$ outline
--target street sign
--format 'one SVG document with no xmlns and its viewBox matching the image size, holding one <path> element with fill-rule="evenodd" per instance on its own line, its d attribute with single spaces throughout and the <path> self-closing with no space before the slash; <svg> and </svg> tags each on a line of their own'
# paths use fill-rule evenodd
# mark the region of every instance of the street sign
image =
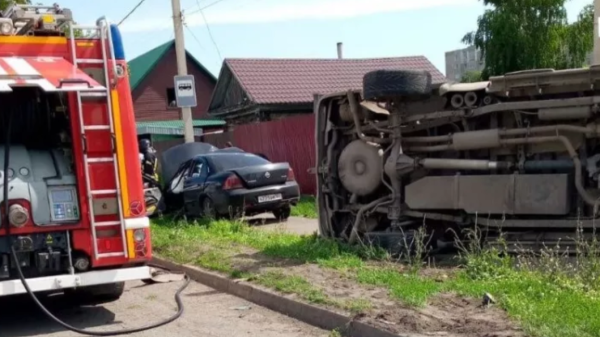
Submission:
<svg viewBox="0 0 600 337">
<path fill-rule="evenodd" d="M 193 75 L 186 75 L 182 76 L 175 76 L 174 79 L 175 92 L 177 107 L 182 108 L 192 108 L 197 106 L 197 100 L 195 88 L 195 83 Z"/>
</svg>

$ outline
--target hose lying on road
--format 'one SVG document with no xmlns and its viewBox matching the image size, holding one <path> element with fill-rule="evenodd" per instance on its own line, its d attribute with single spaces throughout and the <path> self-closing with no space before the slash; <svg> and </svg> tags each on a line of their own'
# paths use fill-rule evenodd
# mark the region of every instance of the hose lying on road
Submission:
<svg viewBox="0 0 600 337">
<path fill-rule="evenodd" d="M 50 312 L 40 301 L 28 285 L 21 268 L 21 264 L 18 259 L 14 246 L 8 241 L 11 251 L 11 255 L 19 276 L 20 280 L 26 291 L 38 307 L 51 319 L 66 329 L 80 334 L 92 336 L 109 336 L 126 335 L 149 330 L 171 323 L 180 317 L 184 311 L 184 307 L 182 302 L 180 296 L 183 291 L 190 283 L 190 278 L 186 275 L 184 284 L 179 288 L 174 297 L 177 304 L 178 310 L 173 316 L 163 321 L 142 327 L 126 330 L 98 332 L 81 329 L 72 326 L 62 321 Z M 3 191 L 5 210 L 3 222 L 6 227 L 6 240 L 10 240 L 10 226 L 8 217 L 9 209 L 8 195 L 10 190 L 9 187 L 9 174 L 3 174 Z M 9 168 L 10 152 L 11 117 L 9 113 L 6 134 L 4 161 L 4 172 L 8 172 Z"/>
<path fill-rule="evenodd" d="M 54 315 L 42 304 L 34 293 L 30 289 L 22 272 L 14 247 L 11 247 L 12 256 L 21 281 L 27 292 L 39 308 L 50 318 L 58 324 L 62 326 L 66 329 L 80 334 L 92 336 L 109 336 L 126 335 L 149 330 L 171 323 L 180 317 L 184 311 L 184 306 L 181 300 L 180 296 L 183 291 L 189 284 L 191 280 L 186 274 L 185 281 L 176 293 L 174 297 L 177 304 L 178 310 L 174 315 L 167 319 L 159 322 L 142 327 L 124 330 L 112 331 L 90 331 L 74 327 L 62 321 Z"/>
</svg>

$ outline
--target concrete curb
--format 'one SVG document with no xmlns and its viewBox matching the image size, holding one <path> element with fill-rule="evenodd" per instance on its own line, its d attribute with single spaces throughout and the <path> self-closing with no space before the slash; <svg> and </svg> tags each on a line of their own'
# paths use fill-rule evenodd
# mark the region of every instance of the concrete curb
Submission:
<svg viewBox="0 0 600 337">
<path fill-rule="evenodd" d="M 186 273 L 191 279 L 219 291 L 230 294 L 256 304 L 325 330 L 332 330 L 337 329 L 342 335 L 350 337 L 411 337 L 407 335 L 398 335 L 355 320 L 350 317 L 308 304 L 293 300 L 271 292 L 260 289 L 247 282 L 232 280 L 216 273 L 191 266 L 178 264 L 154 256 L 152 263 L 158 267 L 174 271 Z"/>
</svg>

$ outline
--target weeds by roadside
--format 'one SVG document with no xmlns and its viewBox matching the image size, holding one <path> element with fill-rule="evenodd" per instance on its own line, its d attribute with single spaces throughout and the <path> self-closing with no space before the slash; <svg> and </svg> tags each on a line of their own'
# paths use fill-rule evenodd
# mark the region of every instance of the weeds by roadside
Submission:
<svg viewBox="0 0 600 337">
<path fill-rule="evenodd" d="M 571 262 L 572 258 L 566 253 L 560 251 L 560 245 L 544 248 L 536 254 L 523 250 L 517 255 L 502 254 L 508 248 L 502 237 L 498 240 L 500 248 L 483 248 L 476 243 L 481 235 L 480 231 L 476 229 L 467 233 L 468 247 L 461 246 L 461 257 L 464 262 L 464 268 L 458 276 L 446 285 L 446 289 L 467 296 L 480 296 L 484 293 L 491 293 L 497 298 L 500 304 L 511 316 L 520 321 L 525 331 L 534 336 L 600 336 L 600 321 L 595 314 L 600 308 L 599 286 L 597 269 L 599 252 L 595 238 L 590 242 L 579 236 L 580 230 L 574 233 L 576 249 L 575 264 Z"/>
<path fill-rule="evenodd" d="M 317 209 L 316 204 L 316 198 L 313 196 L 302 196 L 296 206 L 292 207 L 291 215 L 294 216 L 315 219 L 318 217 Z"/>
<path fill-rule="evenodd" d="M 232 277 L 247 278 L 254 282 L 284 293 L 292 293 L 307 301 L 317 304 L 332 306 L 352 312 L 368 311 L 370 307 L 369 299 L 341 302 L 326 294 L 316 285 L 309 282 L 300 275 L 288 275 L 280 271 L 241 270 L 236 262 L 249 248 L 279 263 L 290 261 L 299 264 L 311 264 L 333 271 L 360 284 L 386 289 L 392 299 L 417 307 L 425 305 L 431 297 L 444 291 L 480 299 L 484 293 L 491 293 L 497 300 L 499 305 L 518 321 L 527 333 L 533 336 L 563 337 L 600 336 L 600 320 L 596 313 L 600 310 L 598 252 L 593 246 L 579 245 L 576 262 L 569 268 L 563 267 L 561 256 L 551 249 L 544 251 L 545 257 L 536 259 L 536 265 L 524 253 L 516 257 L 501 254 L 497 249 L 480 247 L 474 244 L 464 247 L 461 253 L 463 267 L 452 276 L 442 281 L 430 278 L 420 270 L 422 265 L 414 260 L 408 268 L 395 264 L 385 252 L 372 247 L 351 247 L 342 243 L 312 235 L 302 236 L 276 231 L 262 231 L 248 226 L 240 222 L 216 221 L 191 224 L 183 223 L 171 223 L 166 219 L 153 224 L 153 240 L 156 254 L 184 263 L 191 263 L 228 274 Z"/>
</svg>

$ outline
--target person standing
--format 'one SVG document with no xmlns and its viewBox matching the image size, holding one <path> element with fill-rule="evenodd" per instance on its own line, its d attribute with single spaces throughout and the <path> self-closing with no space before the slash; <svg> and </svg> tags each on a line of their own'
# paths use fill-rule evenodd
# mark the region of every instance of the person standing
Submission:
<svg viewBox="0 0 600 337">
<path fill-rule="evenodd" d="M 151 187 L 159 186 L 159 181 L 157 169 L 158 162 L 157 158 L 155 154 L 156 152 L 152 146 L 150 140 L 146 139 L 140 139 L 139 144 L 140 158 L 142 162 L 142 170 L 143 180 L 149 183 Z"/>
</svg>

